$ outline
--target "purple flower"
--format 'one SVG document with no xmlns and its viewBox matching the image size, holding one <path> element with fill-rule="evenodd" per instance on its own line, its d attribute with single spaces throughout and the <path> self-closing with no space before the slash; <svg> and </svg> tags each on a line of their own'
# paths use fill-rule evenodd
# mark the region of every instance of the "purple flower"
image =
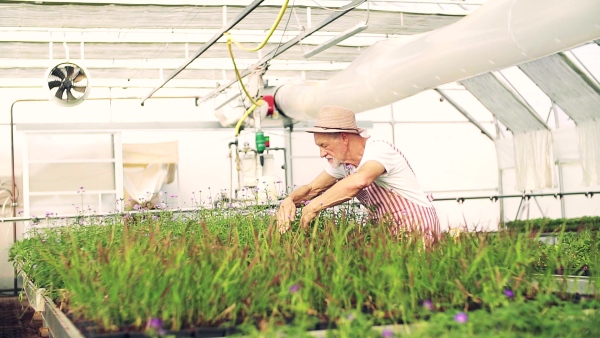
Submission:
<svg viewBox="0 0 600 338">
<path fill-rule="evenodd" d="M 382 332 L 382 337 L 385 338 L 390 338 L 394 337 L 394 332 L 392 330 L 388 329 L 384 329 Z"/>
<path fill-rule="evenodd" d="M 508 289 L 507 289 L 505 290 L 504 291 L 504 295 L 509 298 L 513 298 L 514 296 L 514 292 L 512 290 Z"/>
<path fill-rule="evenodd" d="M 133 207 L 134 210 L 139 210 L 140 208 L 139 204 L 135 204 Z"/>
<path fill-rule="evenodd" d="M 467 314 L 463 312 L 460 312 L 454 316 L 454 320 L 459 323 L 466 323 L 468 320 L 468 316 Z"/>
<path fill-rule="evenodd" d="M 423 307 L 424 307 L 429 310 L 433 310 L 434 308 L 433 304 L 431 300 L 424 300 L 422 303 Z"/>
<path fill-rule="evenodd" d="M 298 292 L 300 289 L 300 285 L 298 284 L 294 284 L 289 288 L 289 292 L 293 294 L 294 293 Z"/>
<path fill-rule="evenodd" d="M 84 189 L 84 186 L 80 186 L 79 189 L 82 190 Z"/>
<path fill-rule="evenodd" d="M 308 200 L 304 202 L 304 205 L 308 205 L 311 201 L 312 200 Z"/>
<path fill-rule="evenodd" d="M 149 320 L 147 324 L 148 327 L 154 329 L 158 329 L 162 328 L 162 325 L 163 323 L 161 319 L 157 318 L 154 317 Z"/>
</svg>

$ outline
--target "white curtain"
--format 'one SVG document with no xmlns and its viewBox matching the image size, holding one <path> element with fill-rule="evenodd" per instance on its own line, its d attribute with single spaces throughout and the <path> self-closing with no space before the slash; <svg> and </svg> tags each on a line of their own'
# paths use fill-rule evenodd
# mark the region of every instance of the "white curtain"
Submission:
<svg viewBox="0 0 600 338">
<path fill-rule="evenodd" d="M 595 186 L 600 185 L 600 119 L 578 123 L 577 127 L 579 134 L 579 147 L 581 163 L 583 171 L 583 183 L 587 186 Z"/>
<path fill-rule="evenodd" d="M 554 164 L 552 142 L 552 133 L 548 130 L 536 130 L 517 133 L 514 133 L 514 140 L 515 162 L 517 181 L 517 189 L 521 191 L 542 190 L 540 189 L 551 188 L 554 186 Z"/>
<path fill-rule="evenodd" d="M 123 165 L 124 169 L 123 182 L 126 200 L 126 204 L 129 208 L 136 204 L 147 202 L 155 205 L 157 194 L 163 185 L 173 182 L 175 175 L 175 170 L 178 159 L 178 142 L 168 142 L 166 143 L 130 144 L 123 144 Z"/>
</svg>

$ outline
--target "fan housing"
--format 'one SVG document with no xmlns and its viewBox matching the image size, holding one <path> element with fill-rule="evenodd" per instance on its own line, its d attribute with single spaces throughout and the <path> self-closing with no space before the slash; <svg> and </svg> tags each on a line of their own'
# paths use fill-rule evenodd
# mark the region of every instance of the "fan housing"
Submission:
<svg viewBox="0 0 600 338">
<path fill-rule="evenodd" d="M 60 105 L 70 107 L 78 105 L 86 99 L 89 94 L 90 90 L 89 84 L 90 80 L 88 71 L 83 67 L 72 62 L 62 62 L 55 66 L 48 69 L 45 77 L 47 82 L 45 86 L 50 92 L 50 100 Z"/>
</svg>

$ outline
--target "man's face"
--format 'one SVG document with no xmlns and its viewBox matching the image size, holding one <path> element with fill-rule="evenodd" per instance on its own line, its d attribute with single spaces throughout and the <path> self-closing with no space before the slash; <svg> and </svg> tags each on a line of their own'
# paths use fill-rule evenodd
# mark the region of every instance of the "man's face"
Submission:
<svg viewBox="0 0 600 338">
<path fill-rule="evenodd" d="M 329 133 L 314 133 L 314 137 L 315 143 L 319 148 L 321 158 L 326 158 L 330 164 L 334 167 L 338 167 L 343 164 L 343 155 L 345 152 L 345 146 L 342 135 L 338 133 L 333 134 Z"/>
</svg>

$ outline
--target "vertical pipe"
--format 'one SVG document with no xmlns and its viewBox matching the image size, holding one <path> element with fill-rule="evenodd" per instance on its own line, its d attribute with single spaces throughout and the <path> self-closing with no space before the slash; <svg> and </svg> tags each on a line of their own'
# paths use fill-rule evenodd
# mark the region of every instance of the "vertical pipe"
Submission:
<svg viewBox="0 0 600 338">
<path fill-rule="evenodd" d="M 286 188 L 286 194 L 292 191 L 294 186 L 293 179 L 293 173 L 292 150 L 292 138 L 293 126 L 291 125 L 285 129 L 284 133 L 284 137 L 285 147 L 289 152 L 289 156 L 287 156 L 285 165 L 286 167 L 286 184 L 290 184 Z"/>
<path fill-rule="evenodd" d="M 16 197 L 16 180 L 15 167 L 14 144 L 14 131 L 13 108 L 16 101 L 11 105 L 10 118 L 10 136 L 11 158 L 11 178 L 12 182 L 11 187 L 11 199 L 12 217 L 15 218 L 16 216 L 16 208 L 18 205 L 18 201 Z M 15 220 L 12 224 L 13 232 L 13 246 L 17 240 L 17 225 Z M 13 289 L 14 295 L 17 295 L 17 272 L 14 268 L 14 291 Z"/>
<path fill-rule="evenodd" d="M 115 192 L 117 200 L 122 201 L 124 198 L 123 167 L 123 157 L 122 136 L 120 132 L 115 132 L 112 134 L 113 146 L 114 170 L 115 170 Z M 119 211 L 124 211 L 124 203 L 119 203 Z"/>
<path fill-rule="evenodd" d="M 561 194 L 564 192 L 563 168 L 559 158 L 557 161 L 558 172 L 559 190 Z M 552 109 L 555 119 L 555 128 L 558 129 L 559 127 L 559 119 L 557 109 L 555 102 L 552 102 Z M 565 202 L 564 197 L 560 197 L 561 211 L 561 218 L 565 218 L 566 217 L 566 213 Z"/>
<path fill-rule="evenodd" d="M 498 201 L 499 202 L 500 214 L 500 222 L 499 227 L 503 229 L 504 229 L 504 222 L 505 216 L 504 201 L 501 197 Z M 498 193 L 500 196 L 503 195 L 503 172 L 498 163 Z M 500 131 L 497 118 L 495 116 L 494 118 L 496 133 L 495 139 L 499 139 L 501 134 Z"/>
</svg>

